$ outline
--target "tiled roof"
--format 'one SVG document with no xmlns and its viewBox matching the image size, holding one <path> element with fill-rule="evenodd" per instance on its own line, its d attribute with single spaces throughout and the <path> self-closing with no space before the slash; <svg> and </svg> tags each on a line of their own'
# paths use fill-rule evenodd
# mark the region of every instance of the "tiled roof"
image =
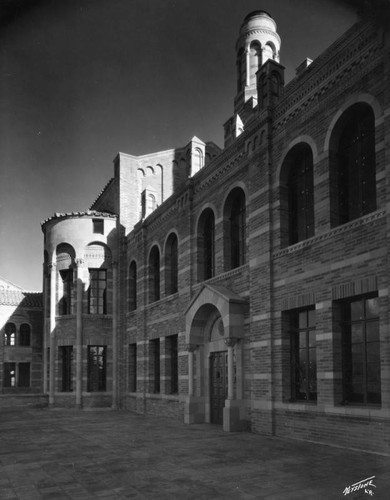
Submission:
<svg viewBox="0 0 390 500">
<path fill-rule="evenodd" d="M 106 212 L 102 212 L 91 210 L 86 210 L 88 211 L 79 212 L 61 213 L 57 213 L 41 222 L 41 226 L 43 226 L 48 222 L 54 219 L 59 218 L 75 217 L 84 216 L 101 217 L 116 218 L 117 216 L 118 215 Z"/>
<path fill-rule="evenodd" d="M 111 178 L 107 184 L 104 187 L 98 195 L 97 197 L 91 205 L 90 210 L 94 205 L 99 199 L 102 195 L 109 187 L 113 182 L 114 182 L 115 178 Z"/>
<path fill-rule="evenodd" d="M 7 305 L 23 307 L 30 308 L 43 308 L 43 292 L 30 292 L 19 290 L 0 290 L 0 305 Z"/>
</svg>

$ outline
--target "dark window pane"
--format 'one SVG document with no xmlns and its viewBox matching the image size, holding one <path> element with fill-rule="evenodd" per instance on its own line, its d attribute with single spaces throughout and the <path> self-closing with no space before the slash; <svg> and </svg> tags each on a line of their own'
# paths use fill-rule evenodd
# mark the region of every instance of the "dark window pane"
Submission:
<svg viewBox="0 0 390 500">
<path fill-rule="evenodd" d="M 379 316 L 379 302 L 377 297 L 375 297 L 366 300 L 366 315 L 367 319 L 380 317 Z"/>
<path fill-rule="evenodd" d="M 31 338 L 31 329 L 29 325 L 25 323 L 21 325 L 20 329 L 20 333 L 19 340 L 20 346 L 30 346 Z"/>
<path fill-rule="evenodd" d="M 106 346 L 88 346 L 88 380 L 87 389 L 89 392 L 104 391 L 106 390 Z"/>
<path fill-rule="evenodd" d="M 23 387 L 25 388 L 30 386 L 30 363 L 20 363 L 18 364 L 19 374 L 18 385 L 19 387 Z"/>
<path fill-rule="evenodd" d="M 356 301 L 351 303 L 351 320 L 354 321 L 363 319 L 364 315 L 364 302 L 365 301 L 361 300 L 360 301 Z"/>
</svg>

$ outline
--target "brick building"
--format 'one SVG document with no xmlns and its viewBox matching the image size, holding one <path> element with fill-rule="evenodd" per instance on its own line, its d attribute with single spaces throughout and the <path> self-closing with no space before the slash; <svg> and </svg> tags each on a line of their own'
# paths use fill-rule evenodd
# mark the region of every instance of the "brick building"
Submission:
<svg viewBox="0 0 390 500">
<path fill-rule="evenodd" d="M 47 399 L 43 394 L 42 376 L 43 370 L 43 309 L 42 292 L 29 292 L 0 277 L 0 335 L 3 340 L 0 344 L 0 408 L 18 405 L 28 406 L 45 405 Z"/>
<path fill-rule="evenodd" d="M 244 18 L 236 45 L 237 85 L 233 115 L 225 124 L 225 149 L 194 137 L 185 147 L 139 156 L 119 153 L 114 162 L 114 175 L 87 212 L 57 214 L 42 223 L 45 240 L 44 295 L 45 299 L 44 386 L 51 406 L 120 406 L 136 412 L 171 416 L 189 423 L 212 422 L 229 431 L 242 430 L 388 452 L 390 443 L 390 376 L 388 246 L 390 154 L 390 34 L 383 20 L 367 15 L 315 60 L 304 60 L 292 82 L 284 84 L 284 68 L 279 62 L 281 42 L 274 19 L 264 11 L 256 11 Z"/>
</svg>

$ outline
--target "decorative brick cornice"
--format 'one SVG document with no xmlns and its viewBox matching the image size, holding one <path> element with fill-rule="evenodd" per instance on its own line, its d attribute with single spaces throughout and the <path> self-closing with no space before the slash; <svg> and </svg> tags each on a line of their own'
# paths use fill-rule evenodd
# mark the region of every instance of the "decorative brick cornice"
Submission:
<svg viewBox="0 0 390 500">
<path fill-rule="evenodd" d="M 194 191 L 195 195 L 201 191 L 217 181 L 217 179 L 225 174 L 236 164 L 238 164 L 247 153 L 242 149 L 241 151 L 228 161 L 222 165 L 221 165 L 219 169 L 214 171 L 214 172 L 201 182 L 195 186 Z"/>
<path fill-rule="evenodd" d="M 265 28 L 261 29 L 251 29 L 247 31 L 246 31 L 240 36 L 240 40 L 244 40 L 249 37 L 253 35 L 259 35 L 263 34 L 267 35 L 271 35 L 277 39 L 278 39 L 279 43 L 281 43 L 281 41 L 280 37 L 277 32 L 271 29 L 268 29 Z"/>
<path fill-rule="evenodd" d="M 381 44 L 372 26 L 365 24 L 365 30 L 360 29 L 356 32 L 354 40 L 343 38 L 338 43 L 334 44 L 322 55 L 311 64 L 303 78 L 298 77 L 291 81 L 284 89 L 284 96 L 275 110 L 275 130 L 283 128 L 287 122 L 310 105 L 336 85 L 339 86 L 341 81 L 347 78 L 349 83 L 356 79 L 361 79 L 362 75 L 371 72 L 373 65 L 377 64 L 374 55 L 381 50 Z"/>
<path fill-rule="evenodd" d="M 234 276 L 242 274 L 244 272 L 249 270 L 249 264 L 245 264 L 241 266 L 229 271 L 222 273 L 207 280 L 207 283 L 214 283 Z"/>
<path fill-rule="evenodd" d="M 290 254 L 331 238 L 337 235 L 345 233 L 354 228 L 368 224 L 385 217 L 385 210 L 378 210 L 360 218 L 345 224 L 339 226 L 325 233 L 310 238 L 280 250 L 273 253 L 273 258 L 278 258 Z"/>
</svg>

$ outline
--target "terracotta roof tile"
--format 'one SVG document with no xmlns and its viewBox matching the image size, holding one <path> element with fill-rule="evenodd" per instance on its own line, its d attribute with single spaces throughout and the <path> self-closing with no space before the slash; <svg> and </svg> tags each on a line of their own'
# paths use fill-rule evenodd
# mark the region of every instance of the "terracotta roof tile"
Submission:
<svg viewBox="0 0 390 500">
<path fill-rule="evenodd" d="M 30 292 L 19 290 L 0 290 L 0 305 L 9 305 L 30 308 L 43 308 L 43 292 Z"/>
<path fill-rule="evenodd" d="M 43 226 L 48 222 L 54 219 L 57 219 L 71 217 L 85 216 L 100 217 L 117 218 L 117 216 L 118 215 L 107 212 L 102 212 L 91 210 L 86 210 L 88 211 L 77 212 L 61 213 L 57 213 L 41 222 L 41 226 Z"/>
</svg>

